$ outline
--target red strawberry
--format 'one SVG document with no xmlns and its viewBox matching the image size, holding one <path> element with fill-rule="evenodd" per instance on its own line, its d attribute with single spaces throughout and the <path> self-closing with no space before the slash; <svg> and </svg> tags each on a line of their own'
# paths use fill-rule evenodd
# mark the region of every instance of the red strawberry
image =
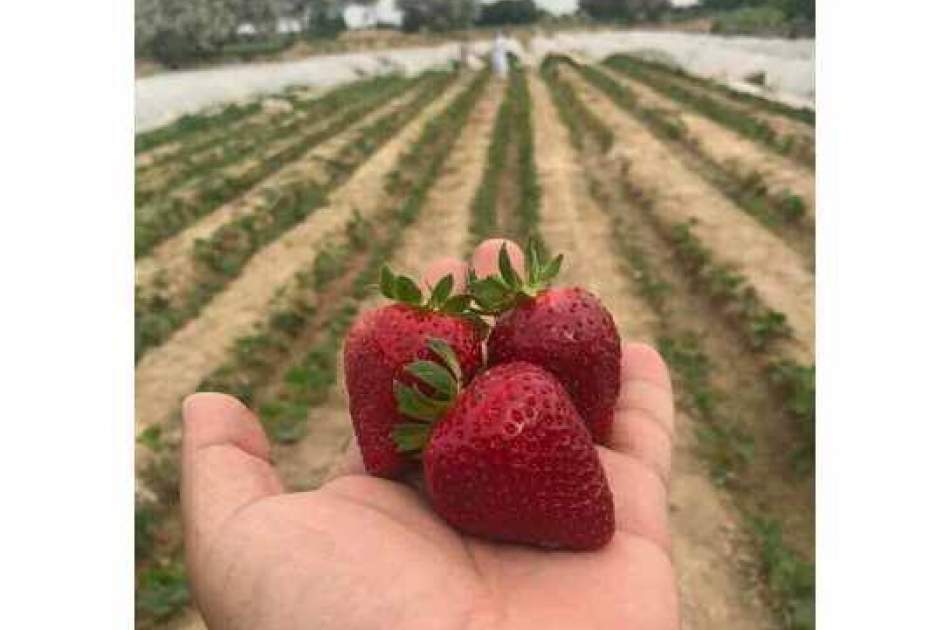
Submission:
<svg viewBox="0 0 950 630">
<path fill-rule="evenodd" d="M 482 366 L 481 331 L 475 323 L 459 316 L 469 302 L 467 296 L 450 296 L 452 285 L 451 275 L 444 277 L 433 290 L 431 298 L 423 305 L 421 290 L 406 276 L 396 277 L 384 266 L 380 285 L 383 294 L 400 302 L 368 312 L 361 316 L 348 333 L 344 345 L 344 370 L 351 417 L 365 467 L 371 474 L 392 478 L 405 471 L 412 460 L 399 452 L 392 436 L 393 428 L 403 420 L 399 414 L 393 388 L 394 378 L 409 384 L 417 382 L 403 372 L 407 364 L 420 359 L 437 359 L 436 355 L 425 344 L 430 337 L 437 337 L 446 341 L 459 359 L 462 382 L 469 381 Z"/>
<path fill-rule="evenodd" d="M 607 543 L 615 531 L 613 498 L 591 437 L 562 385 L 551 374 L 534 365 L 516 361 L 492 368 L 476 377 L 456 398 L 451 386 L 435 388 L 443 395 L 438 400 L 428 399 L 416 392 L 399 397 L 405 414 L 430 421 L 445 412 L 435 425 L 421 423 L 402 424 L 395 435 L 403 450 L 423 449 L 425 483 L 434 509 L 450 524 L 465 533 L 496 540 L 578 550 L 596 549 Z M 452 378 L 440 373 L 439 367 L 422 363 L 410 367 L 429 383 L 452 382 Z M 436 407 L 428 411 L 424 405 Z"/>
<path fill-rule="evenodd" d="M 596 442 L 603 443 L 608 439 L 612 425 L 614 408 L 620 391 L 621 341 L 611 314 L 593 294 L 582 288 L 547 288 L 559 269 L 561 257 L 545 263 L 534 241 L 527 247 L 527 279 L 523 280 L 512 268 L 504 247 L 499 254 L 500 275 L 473 283 L 472 291 L 484 311 L 499 315 L 487 343 L 489 366 L 515 361 L 526 361 L 541 366 L 556 376 L 565 387 Z"/>
</svg>

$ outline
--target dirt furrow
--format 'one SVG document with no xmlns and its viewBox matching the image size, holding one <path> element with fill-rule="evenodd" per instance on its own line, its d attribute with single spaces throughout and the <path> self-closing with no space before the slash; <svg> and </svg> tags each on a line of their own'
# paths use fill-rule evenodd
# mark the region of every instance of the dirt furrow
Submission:
<svg viewBox="0 0 950 630">
<path fill-rule="evenodd" d="M 741 174 L 759 172 L 769 189 L 778 192 L 786 189 L 801 197 L 805 203 L 807 216 L 813 221 L 815 205 L 815 177 L 813 172 L 796 161 L 778 155 L 699 114 L 684 107 L 644 83 L 606 66 L 597 68 L 631 90 L 646 106 L 673 112 L 686 126 L 689 134 L 712 160 L 727 168 L 733 166 Z"/>
<path fill-rule="evenodd" d="M 248 332 L 264 313 L 275 290 L 293 278 L 295 273 L 312 259 L 314 247 L 327 235 L 341 230 L 354 211 L 375 208 L 371 201 L 383 195 L 386 174 L 396 165 L 401 153 L 420 133 L 426 122 L 444 108 L 465 86 L 456 83 L 425 108 L 423 112 L 360 166 L 347 183 L 331 194 L 328 206 L 312 215 L 258 253 L 249 261 L 242 274 L 204 308 L 201 314 L 175 333 L 166 343 L 146 354 L 136 368 L 136 431 L 153 423 L 164 421 L 186 395 L 197 387 L 203 377 L 223 361 L 233 340 Z"/>
<path fill-rule="evenodd" d="M 429 193 L 419 217 L 407 230 L 401 245 L 390 261 L 392 269 L 419 279 L 427 263 L 442 256 L 463 256 L 466 250 L 469 218 L 468 211 L 486 161 L 492 127 L 504 94 L 504 82 L 492 81 L 471 115 L 444 167 L 442 174 Z M 307 436 L 294 446 L 277 448 L 273 454 L 277 467 L 288 488 L 302 490 L 318 486 L 336 459 L 352 438 L 352 431 L 346 398 L 341 381 L 332 391 L 326 403 L 311 410 L 309 420 L 311 428 Z M 381 297 L 365 300 L 360 310 L 373 308 L 381 303 Z M 342 375 L 342 361 L 340 357 L 337 373 Z"/>
<path fill-rule="evenodd" d="M 746 277 L 767 306 L 785 315 L 795 337 L 788 345 L 789 356 L 810 364 L 814 359 L 814 278 L 803 260 L 781 240 L 739 209 L 698 175 L 690 171 L 643 125 L 629 116 L 569 68 L 564 68 L 564 77 L 577 93 L 582 102 L 595 111 L 618 136 L 612 154 L 628 163 L 627 176 L 631 183 L 651 196 L 656 211 L 663 221 L 676 225 L 696 219 L 695 233 L 710 249 L 718 261 L 732 266 Z"/>
<path fill-rule="evenodd" d="M 541 232 L 550 250 L 567 254 L 561 277 L 565 283 L 585 285 L 597 294 L 612 312 L 623 338 L 656 344 L 658 329 L 657 315 L 635 292 L 620 257 L 615 254 L 609 219 L 589 195 L 582 166 L 575 151 L 570 145 L 566 128 L 559 121 L 548 92 L 532 72 L 529 81 L 535 113 L 535 138 L 542 195 L 541 202 Z M 712 483 L 703 464 L 696 455 L 695 420 L 680 411 L 677 415 L 677 428 L 670 499 L 671 523 L 684 629 L 697 630 L 728 628 L 759 630 L 772 627 L 772 616 L 759 599 L 750 595 L 747 578 L 736 564 L 729 534 L 739 526 L 728 500 Z"/>
<path fill-rule="evenodd" d="M 417 90 L 413 89 L 373 112 L 345 131 L 314 147 L 303 157 L 261 181 L 247 192 L 203 217 L 181 232 L 156 246 L 150 254 L 136 261 L 136 284 L 140 286 L 150 286 L 157 272 L 175 279 L 175 285 L 183 285 L 191 275 L 192 261 L 192 243 L 197 239 L 210 237 L 217 229 L 235 219 L 253 213 L 262 201 L 264 191 L 278 189 L 292 179 L 307 178 L 317 180 L 322 178 L 325 161 L 355 139 L 362 131 L 381 119 L 390 115 L 412 99 Z"/>
</svg>

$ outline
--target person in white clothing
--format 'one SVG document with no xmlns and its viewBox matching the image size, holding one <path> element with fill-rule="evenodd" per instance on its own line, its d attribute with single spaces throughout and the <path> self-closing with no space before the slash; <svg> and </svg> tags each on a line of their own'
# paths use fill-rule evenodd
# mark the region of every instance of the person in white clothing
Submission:
<svg viewBox="0 0 950 630">
<path fill-rule="evenodd" d="M 508 71 L 507 48 L 505 41 L 500 32 L 498 32 L 495 37 L 493 46 L 492 57 L 492 64 L 494 73 L 503 78 L 507 76 Z"/>
</svg>

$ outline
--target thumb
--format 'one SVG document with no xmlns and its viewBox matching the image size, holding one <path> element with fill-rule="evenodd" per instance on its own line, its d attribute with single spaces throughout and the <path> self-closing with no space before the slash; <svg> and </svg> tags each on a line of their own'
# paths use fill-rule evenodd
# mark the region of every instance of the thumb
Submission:
<svg viewBox="0 0 950 630">
<path fill-rule="evenodd" d="M 283 492 L 283 487 L 269 460 L 269 446 L 265 433 L 255 416 L 237 399 L 223 394 L 200 393 L 189 396 L 183 403 L 183 438 L 182 443 L 181 498 L 187 555 L 190 564 L 195 562 L 225 522 L 242 508 L 260 499 Z"/>
</svg>

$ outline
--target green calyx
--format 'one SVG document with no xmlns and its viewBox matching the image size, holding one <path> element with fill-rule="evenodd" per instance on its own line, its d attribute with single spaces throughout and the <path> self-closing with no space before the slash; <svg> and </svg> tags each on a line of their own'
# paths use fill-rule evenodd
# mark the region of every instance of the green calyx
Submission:
<svg viewBox="0 0 950 630">
<path fill-rule="evenodd" d="M 383 296 L 398 302 L 421 309 L 453 315 L 464 315 L 467 311 L 472 298 L 467 293 L 452 295 L 454 279 L 451 274 L 444 275 L 432 289 L 427 300 L 423 300 L 423 292 L 416 282 L 406 275 L 395 275 L 386 264 L 381 269 L 379 288 Z"/>
<path fill-rule="evenodd" d="M 442 339 L 429 338 L 426 345 L 442 362 L 422 360 L 412 362 L 404 368 L 406 372 L 427 386 L 433 393 L 424 393 L 415 385 L 409 386 L 394 378 L 393 387 L 399 413 L 408 420 L 393 427 L 392 436 L 400 453 L 420 453 L 424 448 L 434 425 L 454 403 L 460 391 L 463 376 L 457 357 L 449 344 Z"/>
<path fill-rule="evenodd" d="M 479 280 L 471 272 L 469 282 L 469 291 L 477 308 L 469 309 L 480 315 L 497 315 L 511 309 L 523 300 L 533 298 L 548 287 L 560 271 L 563 255 L 559 255 L 552 259 L 548 259 L 537 240 L 532 238 L 528 242 L 526 250 L 526 277 L 521 277 L 514 269 L 507 251 L 507 246 L 503 245 L 499 252 L 499 273 Z"/>
</svg>

